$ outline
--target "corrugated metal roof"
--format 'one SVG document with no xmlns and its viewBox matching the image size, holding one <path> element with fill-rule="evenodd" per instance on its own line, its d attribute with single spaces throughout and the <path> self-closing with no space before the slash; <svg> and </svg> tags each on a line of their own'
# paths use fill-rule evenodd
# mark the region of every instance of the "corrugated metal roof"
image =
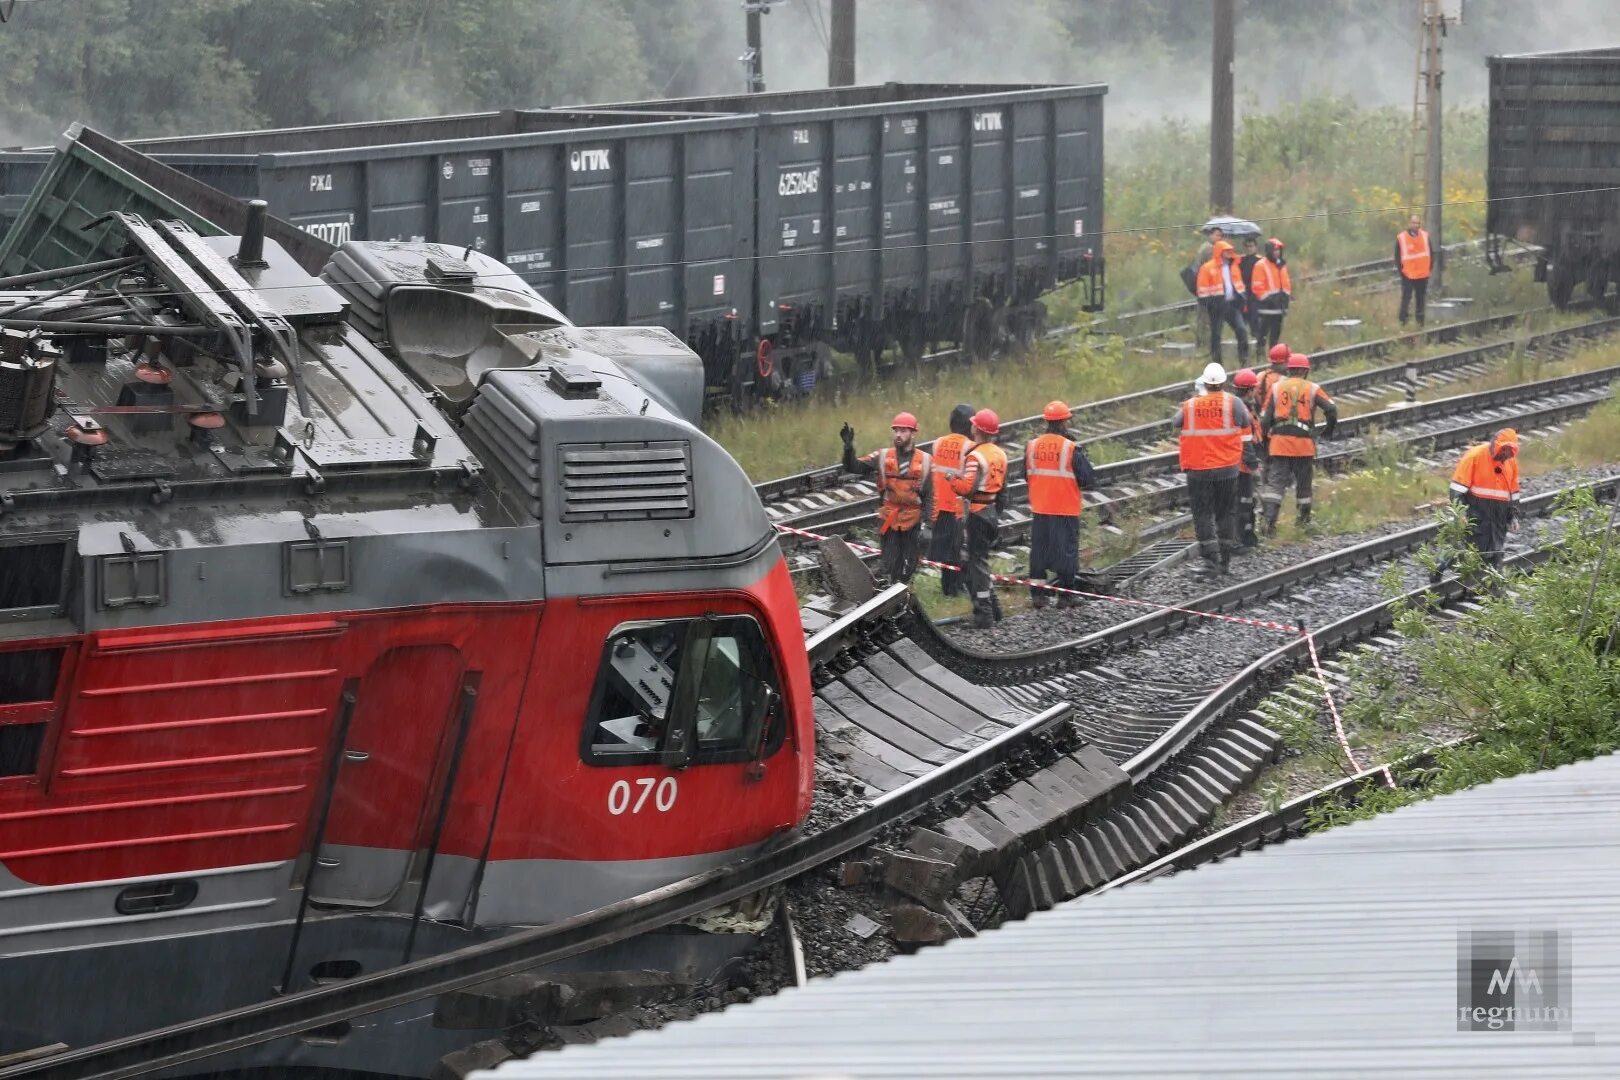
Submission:
<svg viewBox="0 0 1620 1080">
<path fill-rule="evenodd" d="M 1234 1077 L 1421 1075 L 1425 1077 L 1620 1076 L 1620 760 L 1612 757 L 1475 789 L 1202 869 L 1099 894 L 990 933 L 651 1032 L 536 1056 L 476 1075 L 487 1080 L 570 1077 L 721 1078 L 1165 1076 Z M 1570 933 L 1572 1031 L 1457 1031 L 1459 930 L 1471 928 Z"/>
</svg>

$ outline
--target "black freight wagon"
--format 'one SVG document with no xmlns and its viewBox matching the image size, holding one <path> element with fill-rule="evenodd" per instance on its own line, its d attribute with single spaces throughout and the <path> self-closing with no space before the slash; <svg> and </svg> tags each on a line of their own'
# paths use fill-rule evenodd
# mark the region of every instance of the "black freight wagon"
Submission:
<svg viewBox="0 0 1620 1080">
<path fill-rule="evenodd" d="M 680 334 L 704 357 L 711 394 L 738 402 L 805 391 L 827 374 L 831 349 L 852 353 L 866 363 L 918 357 L 929 344 L 960 341 L 982 353 L 1002 337 L 1032 335 L 1043 317 L 1038 296 L 1058 283 L 1083 280 L 1090 309 L 1102 307 L 1102 87 L 886 85 L 820 91 L 473 114 L 428 119 L 137 141 L 130 146 L 234 196 L 266 198 L 275 214 L 324 240 L 428 239 L 472 247 L 499 258 L 581 324 L 657 324 Z M 39 182 L 0 248 L 0 274 L 52 264 L 56 216 L 45 212 L 42 191 L 74 188 L 73 165 L 57 154 L 0 152 L 0 196 Z"/>
<path fill-rule="evenodd" d="M 1503 241 L 1543 246 L 1544 251 L 1537 264 L 1537 280 L 1545 280 L 1553 304 L 1566 307 L 1577 284 L 1584 283 L 1592 297 L 1600 298 L 1610 282 L 1620 282 L 1620 46 L 1602 49 L 1492 57 L 1488 60 L 1490 92 L 1487 192 L 1487 228 L 1493 265 L 1500 266 Z"/>
</svg>

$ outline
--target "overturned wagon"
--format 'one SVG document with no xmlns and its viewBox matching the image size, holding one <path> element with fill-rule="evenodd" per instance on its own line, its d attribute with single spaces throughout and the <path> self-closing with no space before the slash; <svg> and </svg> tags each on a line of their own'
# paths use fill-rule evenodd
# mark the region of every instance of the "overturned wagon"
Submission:
<svg viewBox="0 0 1620 1080">
<path fill-rule="evenodd" d="M 142 141 L 132 147 L 238 198 L 265 197 L 278 215 L 324 240 L 431 240 L 466 246 L 494 257 L 581 324 L 663 325 L 702 356 L 709 397 L 738 404 L 806 391 L 827 375 L 833 349 L 873 364 L 920 356 L 931 344 L 960 342 L 981 353 L 1005 336 L 1029 336 L 1041 323 L 1040 294 L 1060 283 L 1082 280 L 1088 310 L 1102 307 L 1102 86 L 1021 87 L 887 84 L 834 90 L 524 111 Z M 17 218 L 0 249 L 0 273 L 35 269 L 59 259 L 45 187 L 55 185 L 57 202 L 80 190 L 47 151 L 0 152 L 0 202 Z"/>
</svg>

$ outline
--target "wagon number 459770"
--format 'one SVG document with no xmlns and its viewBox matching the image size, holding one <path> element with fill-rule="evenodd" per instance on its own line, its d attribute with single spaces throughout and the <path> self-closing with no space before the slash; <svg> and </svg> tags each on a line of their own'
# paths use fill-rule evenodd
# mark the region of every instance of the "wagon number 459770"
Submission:
<svg viewBox="0 0 1620 1080">
<path fill-rule="evenodd" d="M 669 812 L 675 804 L 678 792 L 676 777 L 666 776 L 661 779 L 649 777 L 638 778 L 633 782 L 622 779 L 614 782 L 609 789 L 607 803 L 610 814 L 617 816 L 627 813 L 639 814 L 650 801 L 657 812 Z"/>
</svg>

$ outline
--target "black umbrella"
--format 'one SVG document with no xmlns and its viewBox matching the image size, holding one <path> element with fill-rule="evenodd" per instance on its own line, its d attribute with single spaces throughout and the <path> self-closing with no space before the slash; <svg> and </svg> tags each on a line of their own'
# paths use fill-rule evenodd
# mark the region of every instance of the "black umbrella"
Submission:
<svg viewBox="0 0 1620 1080">
<path fill-rule="evenodd" d="M 1258 237 L 1262 235 L 1262 229 L 1253 222 L 1229 216 L 1218 216 L 1212 218 L 1199 228 L 1207 236 L 1212 229 L 1220 228 L 1226 237 Z"/>
</svg>

